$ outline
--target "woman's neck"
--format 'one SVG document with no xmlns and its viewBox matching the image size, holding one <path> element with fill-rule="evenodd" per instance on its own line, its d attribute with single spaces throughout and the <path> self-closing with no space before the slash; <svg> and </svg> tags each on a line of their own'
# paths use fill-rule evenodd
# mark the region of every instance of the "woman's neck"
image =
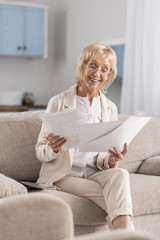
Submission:
<svg viewBox="0 0 160 240">
<path fill-rule="evenodd" d="M 77 87 L 77 95 L 83 97 L 88 97 L 90 104 L 91 106 L 92 102 L 92 101 L 94 97 L 97 98 L 98 98 L 100 94 L 99 95 L 99 90 L 98 92 L 96 91 L 97 92 L 92 92 L 88 91 L 85 89 L 84 89 L 80 86 L 81 87 Z"/>
</svg>

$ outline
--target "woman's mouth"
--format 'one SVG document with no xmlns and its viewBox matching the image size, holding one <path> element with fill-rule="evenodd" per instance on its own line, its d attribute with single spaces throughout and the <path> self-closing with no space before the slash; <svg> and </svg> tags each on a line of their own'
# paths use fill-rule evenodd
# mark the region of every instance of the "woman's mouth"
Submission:
<svg viewBox="0 0 160 240">
<path fill-rule="evenodd" d="M 89 77 L 90 80 L 95 83 L 98 83 L 102 80 L 91 78 L 93 77 Z"/>
</svg>

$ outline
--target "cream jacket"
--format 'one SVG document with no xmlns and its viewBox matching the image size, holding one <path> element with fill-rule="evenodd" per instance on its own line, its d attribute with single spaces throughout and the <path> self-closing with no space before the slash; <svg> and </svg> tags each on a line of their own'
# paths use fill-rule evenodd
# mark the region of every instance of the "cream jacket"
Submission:
<svg viewBox="0 0 160 240">
<path fill-rule="evenodd" d="M 54 182 L 56 182 L 61 179 L 69 173 L 72 165 L 72 161 L 74 156 L 74 149 L 63 151 L 56 153 L 47 145 L 47 142 L 45 137 L 48 133 L 46 128 L 43 123 L 39 136 L 36 147 L 36 155 L 38 159 L 42 162 L 42 165 L 37 183 L 45 187 L 52 187 Z M 76 108 L 76 85 L 67 90 L 51 98 L 46 109 L 46 113 L 57 112 L 64 111 L 62 110 Z M 117 120 L 117 109 L 116 105 L 109 100 L 101 91 L 100 93 L 101 106 L 102 114 L 102 122 L 108 122 Z M 99 152 L 97 160 L 97 167 L 102 170 L 109 168 L 108 163 L 108 152 Z"/>
</svg>

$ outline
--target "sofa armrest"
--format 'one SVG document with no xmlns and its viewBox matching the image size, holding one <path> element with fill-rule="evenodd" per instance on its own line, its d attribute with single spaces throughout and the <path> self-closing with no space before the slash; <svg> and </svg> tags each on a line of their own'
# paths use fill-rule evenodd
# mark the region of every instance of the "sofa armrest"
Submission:
<svg viewBox="0 0 160 240">
<path fill-rule="evenodd" d="M 152 233 L 141 232 L 135 231 L 137 232 L 133 232 L 125 230 L 111 230 L 113 231 L 99 232 L 97 233 L 84 235 L 79 237 L 75 237 L 74 240 L 108 240 L 142 240 L 158 240 L 158 236 L 157 238 L 156 236 L 151 234 Z M 70 240 L 72 239 L 68 239 L 66 240 Z"/>
<path fill-rule="evenodd" d="M 47 194 L 37 193 L 32 193 L 27 195 L 22 196 L 10 197 L 4 199 L 0 199 L 0 239 L 4 240 L 36 240 L 34 239 L 43 240 L 60 240 L 73 237 L 73 219 L 71 211 L 69 206 L 62 200 L 57 197 Z"/>
<path fill-rule="evenodd" d="M 143 162 L 138 170 L 138 173 L 142 174 L 153 175 L 160 176 L 160 156 L 155 156 L 153 157 L 147 158 L 147 159 L 143 161 Z"/>
</svg>

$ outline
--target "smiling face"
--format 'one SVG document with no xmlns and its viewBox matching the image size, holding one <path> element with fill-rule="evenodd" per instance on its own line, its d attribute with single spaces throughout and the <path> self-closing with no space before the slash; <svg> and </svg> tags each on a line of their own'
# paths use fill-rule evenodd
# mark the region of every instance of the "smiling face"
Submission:
<svg viewBox="0 0 160 240">
<path fill-rule="evenodd" d="M 77 88 L 77 94 L 80 96 L 87 96 L 91 98 L 95 96 L 99 95 L 99 88 L 104 94 L 106 89 L 112 84 L 116 77 L 117 73 L 117 58 L 115 53 L 113 49 L 110 47 L 103 44 L 97 43 L 93 43 L 84 48 L 80 55 L 77 63 L 76 74 L 75 73 Z"/>
<path fill-rule="evenodd" d="M 99 95 L 99 89 L 104 86 L 109 76 L 110 72 L 110 63 L 108 59 L 101 56 L 98 56 L 96 59 L 92 60 L 90 60 L 87 64 L 83 64 L 83 77 L 81 86 L 81 90 L 83 90 L 83 92 L 87 94 L 87 93 L 95 96 Z"/>
</svg>

